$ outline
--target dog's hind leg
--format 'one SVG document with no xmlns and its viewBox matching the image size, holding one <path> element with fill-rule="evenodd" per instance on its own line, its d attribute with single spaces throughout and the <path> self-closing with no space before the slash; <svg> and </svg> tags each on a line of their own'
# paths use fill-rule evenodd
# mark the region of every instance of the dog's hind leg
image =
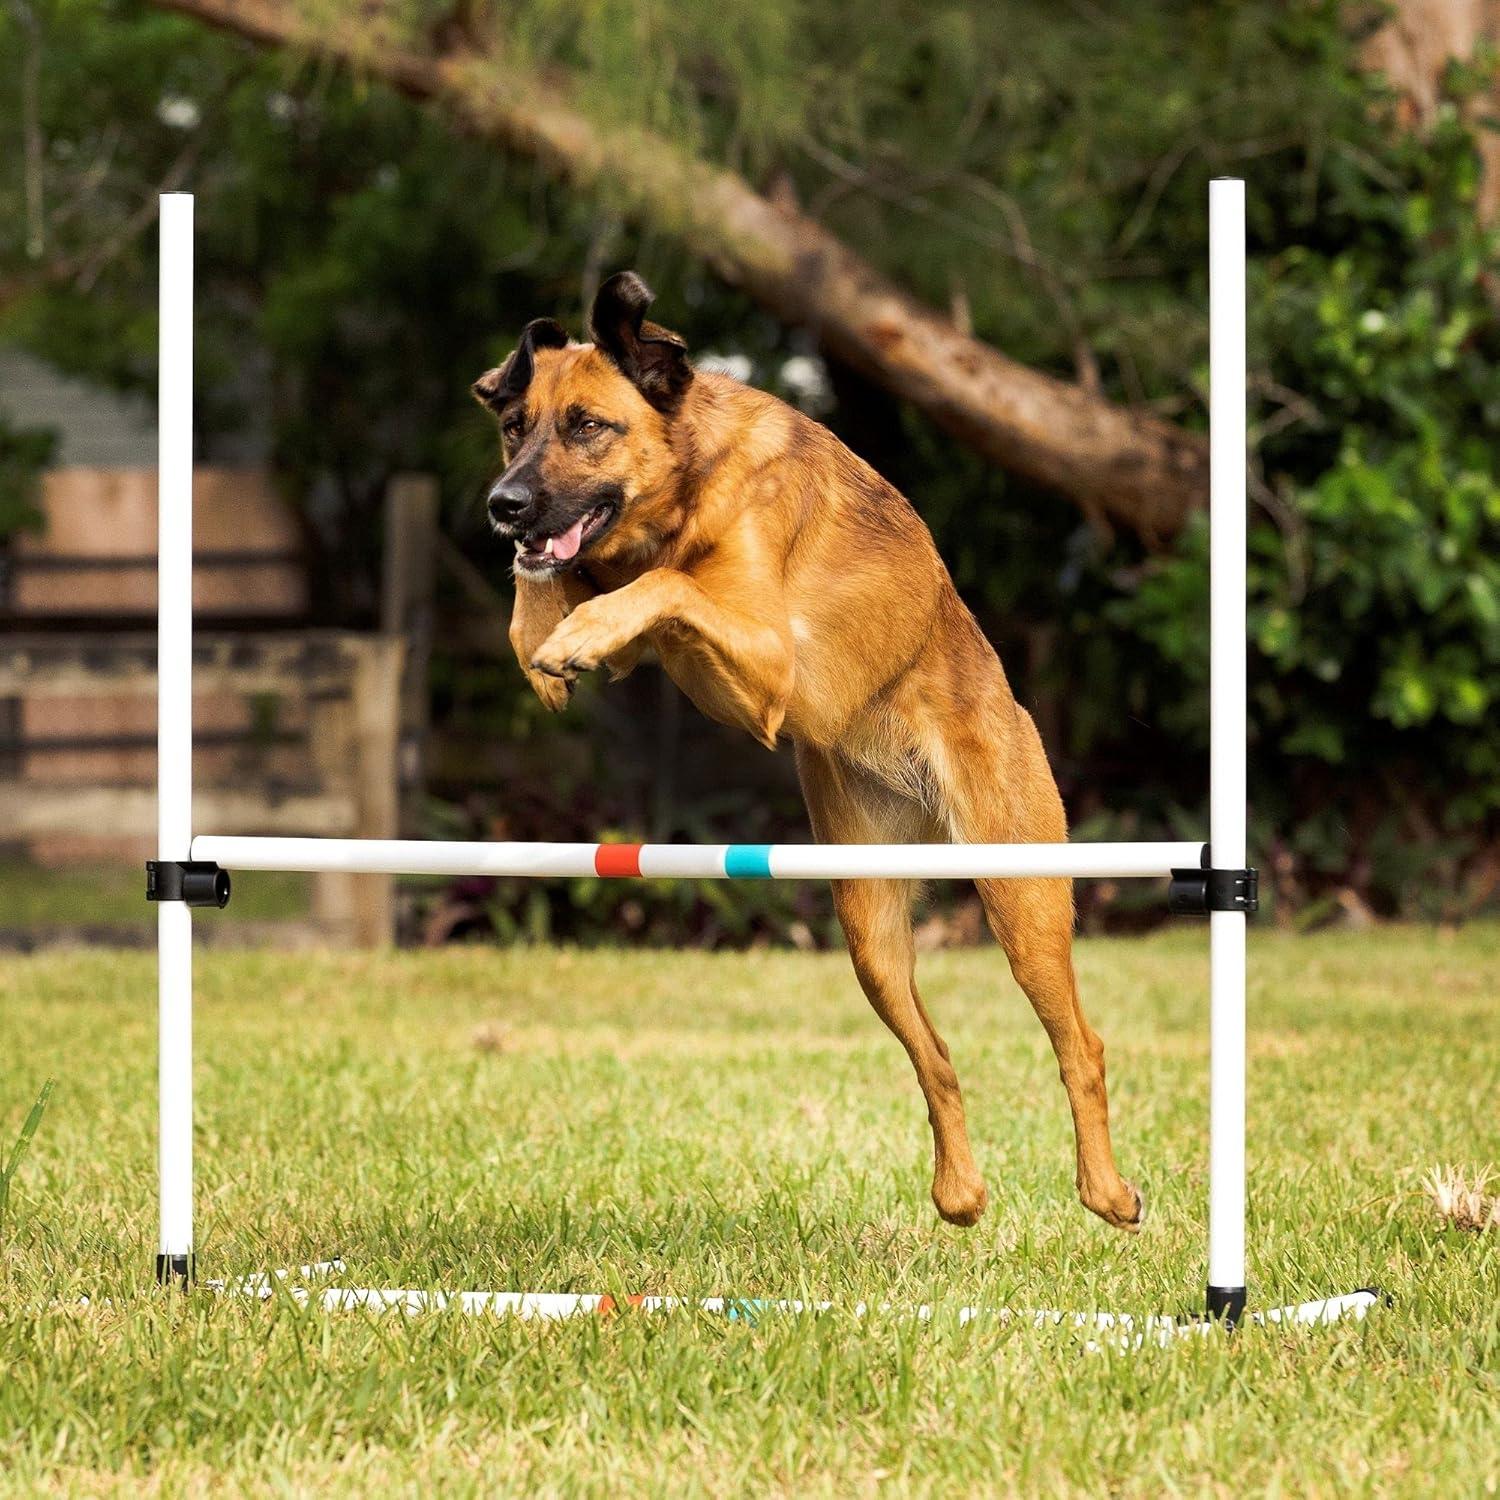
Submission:
<svg viewBox="0 0 1500 1500">
<path fill-rule="evenodd" d="M 1083 1015 L 1072 961 L 1073 905 L 1071 881 L 1056 878 L 976 881 L 989 928 L 1006 951 L 1014 977 L 1028 997 L 1052 1044 L 1076 1129 L 1077 1190 L 1083 1204 L 1114 1227 L 1138 1229 L 1143 1214 L 1141 1196 L 1117 1171 L 1110 1133 L 1103 1044 Z M 1060 842 L 1066 839 L 1065 813 L 1038 734 L 1029 715 L 1014 704 L 1007 691 L 947 734 L 939 775 L 954 835 L 966 842 Z"/>
<path fill-rule="evenodd" d="M 1143 1203 L 1136 1189 L 1122 1178 L 1116 1167 L 1110 1132 L 1103 1043 L 1083 1015 L 1071 955 L 1073 912 L 1070 882 L 1056 879 L 977 882 L 989 927 L 1006 951 L 1014 977 L 1028 997 L 1051 1042 L 1072 1113 L 1076 1144 L 1076 1184 L 1081 1203 L 1113 1226 L 1132 1230 L 1140 1227 Z"/>
<path fill-rule="evenodd" d="M 959 1225 L 974 1225 L 986 1206 L 987 1192 L 972 1158 L 959 1083 L 947 1048 L 928 1017 L 914 983 L 915 952 L 910 915 L 915 883 L 908 880 L 848 880 L 832 882 L 833 897 L 858 980 L 873 1008 L 906 1049 L 925 1097 L 934 1143 L 933 1201 L 942 1218 Z M 928 831 L 928 818 L 921 806 L 835 758 L 799 743 L 797 749 L 798 769 L 815 835 L 821 843 L 912 842 Z"/>
</svg>

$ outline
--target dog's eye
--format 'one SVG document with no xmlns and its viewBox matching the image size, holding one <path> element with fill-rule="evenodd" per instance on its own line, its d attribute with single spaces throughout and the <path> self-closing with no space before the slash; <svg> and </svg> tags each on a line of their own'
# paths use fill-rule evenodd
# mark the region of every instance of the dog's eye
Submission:
<svg viewBox="0 0 1500 1500">
<path fill-rule="evenodd" d="M 524 423 L 518 418 L 505 423 L 502 430 L 505 437 L 512 440 L 519 438 L 523 431 Z"/>
<path fill-rule="evenodd" d="M 581 435 L 592 435 L 602 430 L 604 425 L 600 420 L 592 418 L 583 418 L 577 424 L 575 430 Z"/>
</svg>

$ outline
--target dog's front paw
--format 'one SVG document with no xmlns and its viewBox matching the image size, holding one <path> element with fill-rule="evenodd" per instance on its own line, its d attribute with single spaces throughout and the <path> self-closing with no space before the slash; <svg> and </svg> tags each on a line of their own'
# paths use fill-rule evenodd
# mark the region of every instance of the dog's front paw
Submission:
<svg viewBox="0 0 1500 1500">
<path fill-rule="evenodd" d="M 525 673 L 526 679 L 539 700 L 551 712 L 560 713 L 568 706 L 574 691 L 575 682 L 527 669 Z"/>
<path fill-rule="evenodd" d="M 534 676 L 557 683 L 570 692 L 580 674 L 591 669 L 598 663 L 589 660 L 587 654 L 555 648 L 549 640 L 533 656 L 529 665 L 529 672 Z"/>
<path fill-rule="evenodd" d="M 532 672 L 571 684 L 582 673 L 596 669 L 609 657 L 626 644 L 612 624 L 607 612 L 598 609 L 591 601 L 582 605 L 558 624 L 533 655 L 529 665 Z"/>
</svg>

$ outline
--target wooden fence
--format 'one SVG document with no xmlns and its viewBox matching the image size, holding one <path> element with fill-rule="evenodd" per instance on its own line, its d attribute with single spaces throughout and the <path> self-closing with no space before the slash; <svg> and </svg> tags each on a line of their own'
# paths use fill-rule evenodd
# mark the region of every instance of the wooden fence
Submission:
<svg viewBox="0 0 1500 1500">
<path fill-rule="evenodd" d="M 402 678 L 406 652 L 405 638 L 382 634 L 303 630 L 294 632 L 200 633 L 195 639 L 195 698 L 218 727 L 195 746 L 195 828 L 200 830 L 394 838 L 400 833 L 398 755 L 402 732 Z M 19 751 L 17 773 L 0 780 L 0 826 L 9 838 L 26 842 L 108 839 L 149 849 L 155 837 L 156 789 L 136 776 L 115 784 L 101 778 L 89 758 L 102 755 L 154 763 L 154 729 L 77 742 L 30 738 Z M 129 632 L 110 637 L 12 633 L 0 640 L 0 698 L 76 709 L 92 700 L 117 706 L 135 700 L 154 721 L 156 683 L 154 634 Z M 389 878 L 332 874 L 315 877 L 312 913 L 328 940 L 372 947 L 393 940 L 394 901 Z"/>
</svg>

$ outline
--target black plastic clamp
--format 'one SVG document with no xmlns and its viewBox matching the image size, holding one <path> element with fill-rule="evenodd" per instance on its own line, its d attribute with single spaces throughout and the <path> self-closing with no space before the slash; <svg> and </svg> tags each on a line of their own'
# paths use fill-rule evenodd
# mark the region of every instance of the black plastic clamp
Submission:
<svg viewBox="0 0 1500 1500">
<path fill-rule="evenodd" d="M 1174 915 L 1201 915 L 1216 911 L 1254 913 L 1259 909 L 1258 890 L 1258 872 L 1255 868 L 1233 869 L 1172 869 L 1168 891 L 1168 912 Z"/>
<path fill-rule="evenodd" d="M 212 861 L 166 861 L 148 860 L 146 864 L 147 880 L 146 896 L 148 901 L 181 901 L 190 907 L 210 907 L 222 909 L 228 904 L 231 892 L 230 874 Z"/>
<path fill-rule="evenodd" d="M 1210 1284 L 1207 1288 L 1207 1314 L 1210 1320 L 1222 1322 L 1225 1327 L 1231 1330 L 1238 1326 L 1245 1312 L 1247 1304 L 1247 1290 L 1245 1286 L 1231 1287 L 1217 1287 Z"/>
<path fill-rule="evenodd" d="M 174 1286 L 186 1289 L 194 1282 L 196 1266 L 195 1256 L 188 1254 L 158 1254 L 156 1258 L 156 1279 L 162 1286 Z"/>
</svg>

